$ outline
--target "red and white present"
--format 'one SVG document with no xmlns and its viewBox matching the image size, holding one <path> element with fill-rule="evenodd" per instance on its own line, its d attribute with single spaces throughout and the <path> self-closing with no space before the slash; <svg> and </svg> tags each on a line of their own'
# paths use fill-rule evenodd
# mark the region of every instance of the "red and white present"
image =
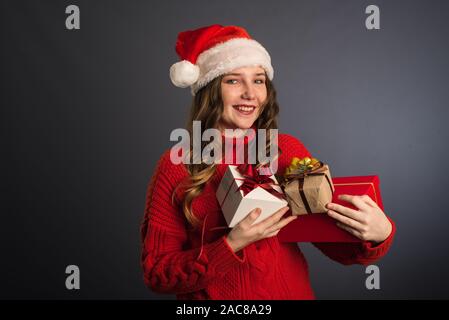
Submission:
<svg viewBox="0 0 449 320">
<path fill-rule="evenodd" d="M 244 164 L 237 166 L 231 165 L 227 168 L 218 188 L 216 194 L 219 203 L 222 209 L 224 216 L 229 227 L 233 227 L 246 217 L 249 212 L 256 208 L 261 208 L 261 214 L 254 223 L 259 222 L 275 213 L 278 210 L 288 205 L 282 190 L 279 185 L 274 175 L 260 175 L 258 171 L 251 165 Z"/>
</svg>

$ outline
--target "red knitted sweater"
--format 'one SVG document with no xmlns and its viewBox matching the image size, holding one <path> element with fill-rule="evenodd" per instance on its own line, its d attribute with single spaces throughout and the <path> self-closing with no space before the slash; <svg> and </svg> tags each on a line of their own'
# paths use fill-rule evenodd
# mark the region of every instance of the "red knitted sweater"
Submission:
<svg viewBox="0 0 449 320">
<path fill-rule="evenodd" d="M 310 283 L 307 263 L 297 243 L 280 243 L 277 236 L 258 241 L 246 247 L 237 254 L 232 251 L 225 239 L 226 230 L 222 229 L 209 230 L 215 227 L 225 226 L 226 223 L 215 195 L 216 190 L 225 171 L 227 165 L 219 164 L 215 175 L 206 185 L 201 195 L 194 199 L 192 206 L 195 215 L 203 222 L 204 244 L 201 251 L 202 228 L 193 231 L 188 228 L 186 220 L 178 202 L 172 203 L 172 191 L 189 175 L 183 164 L 175 165 L 170 161 L 169 149 L 160 159 L 148 187 L 144 216 L 141 226 L 142 252 L 141 259 L 145 284 L 155 292 L 176 294 L 178 299 L 315 299 Z M 394 223 L 390 220 L 394 226 L 390 236 L 383 242 L 375 246 L 370 242 L 352 243 L 314 243 L 325 255 L 342 264 L 371 264 L 386 254 L 392 242 L 395 231 Z M 278 166 L 278 173 L 283 174 L 292 157 L 301 157 L 311 156 L 300 141 L 290 135 L 279 134 L 279 147 L 281 151 Z M 175 197 L 182 200 L 182 190 Z"/>
</svg>

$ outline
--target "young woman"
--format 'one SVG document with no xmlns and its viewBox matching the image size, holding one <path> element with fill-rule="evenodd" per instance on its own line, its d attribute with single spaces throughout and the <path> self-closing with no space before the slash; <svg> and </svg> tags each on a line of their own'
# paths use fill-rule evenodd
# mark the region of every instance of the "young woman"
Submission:
<svg viewBox="0 0 449 320">
<path fill-rule="evenodd" d="M 160 159 L 148 187 L 145 212 L 141 227 L 142 249 L 141 261 L 146 285 L 155 292 L 176 294 L 178 299 L 314 299 L 314 294 L 310 284 L 307 262 L 296 243 L 281 243 L 277 237 L 279 230 L 293 220 L 294 216 L 287 216 L 288 207 L 282 208 L 273 215 L 254 224 L 261 211 L 256 207 L 232 229 L 224 228 L 226 222 L 216 197 L 216 190 L 228 165 L 237 162 L 234 153 L 231 163 L 223 161 L 216 163 L 174 164 L 167 149 Z M 273 70 L 268 52 L 241 27 L 214 25 L 179 33 L 175 49 L 182 60 L 170 68 L 171 81 L 178 87 L 190 87 L 194 96 L 187 128 L 193 137 L 192 121 L 201 121 L 201 132 L 213 128 L 222 130 L 222 143 L 236 143 L 236 137 L 227 135 L 224 129 L 277 129 L 276 119 L 279 109 L 273 84 Z M 361 243 L 314 243 L 324 254 L 343 264 L 370 264 L 385 255 L 391 245 L 395 229 L 393 223 L 369 197 L 342 195 L 342 199 L 354 205 L 358 210 L 332 203 L 328 205 L 328 214 L 337 220 L 339 226 L 361 239 Z M 298 139 L 286 134 L 279 134 L 277 144 L 279 150 L 278 163 L 278 174 L 282 175 L 293 157 L 311 157 L 310 153 Z M 245 145 L 257 136 L 251 135 L 245 141 Z M 267 138 L 267 145 L 274 142 Z"/>
</svg>

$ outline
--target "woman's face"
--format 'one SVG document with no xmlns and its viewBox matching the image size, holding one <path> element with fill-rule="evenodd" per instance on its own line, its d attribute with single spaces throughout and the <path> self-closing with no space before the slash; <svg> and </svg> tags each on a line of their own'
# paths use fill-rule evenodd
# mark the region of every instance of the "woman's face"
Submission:
<svg viewBox="0 0 449 320">
<path fill-rule="evenodd" d="M 253 67 L 244 67 L 235 69 L 224 76 L 221 83 L 221 91 L 224 109 L 222 117 L 219 125 L 221 129 L 246 129 L 250 128 L 259 116 L 261 108 L 267 97 L 266 80 L 265 72 L 263 68 L 257 66 Z"/>
</svg>

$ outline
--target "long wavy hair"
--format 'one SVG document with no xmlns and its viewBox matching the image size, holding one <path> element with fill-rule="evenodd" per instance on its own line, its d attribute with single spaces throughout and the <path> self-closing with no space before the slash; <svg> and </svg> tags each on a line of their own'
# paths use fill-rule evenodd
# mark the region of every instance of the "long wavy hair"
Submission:
<svg viewBox="0 0 449 320">
<path fill-rule="evenodd" d="M 222 75 L 214 79 L 196 93 L 193 99 L 190 113 L 186 127 L 189 132 L 191 137 L 189 158 L 193 151 L 193 121 L 201 121 L 201 137 L 205 130 L 213 128 L 218 128 L 224 109 L 221 92 Z M 192 201 L 201 194 L 205 186 L 213 176 L 216 170 L 216 164 L 206 164 L 202 160 L 200 164 L 186 164 L 186 168 L 189 173 L 189 177 L 178 186 L 173 193 L 172 200 L 174 204 L 176 200 L 175 194 L 178 187 L 184 188 L 184 196 L 181 200 L 181 206 L 187 220 L 191 227 L 197 228 L 201 223 L 192 210 Z M 279 112 L 279 106 L 276 99 L 276 91 L 271 81 L 266 77 L 266 81 L 267 97 L 260 110 L 259 115 L 255 123 L 256 129 L 266 129 L 268 133 L 270 129 L 277 129 L 277 116 Z M 270 134 L 266 134 L 266 151 L 269 150 L 271 142 Z M 201 141 L 201 151 L 210 142 Z M 257 167 L 263 164 L 257 162 Z M 277 151 L 279 156 L 280 150 Z"/>
</svg>

